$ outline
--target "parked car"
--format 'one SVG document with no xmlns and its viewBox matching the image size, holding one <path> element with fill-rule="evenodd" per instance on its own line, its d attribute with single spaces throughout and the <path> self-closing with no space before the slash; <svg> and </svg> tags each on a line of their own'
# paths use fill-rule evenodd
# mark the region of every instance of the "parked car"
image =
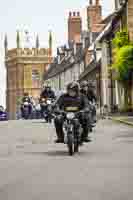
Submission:
<svg viewBox="0 0 133 200">
<path fill-rule="evenodd" d="M 4 121 L 8 120 L 7 113 L 4 109 L 3 106 L 0 106 L 0 121 Z"/>
</svg>

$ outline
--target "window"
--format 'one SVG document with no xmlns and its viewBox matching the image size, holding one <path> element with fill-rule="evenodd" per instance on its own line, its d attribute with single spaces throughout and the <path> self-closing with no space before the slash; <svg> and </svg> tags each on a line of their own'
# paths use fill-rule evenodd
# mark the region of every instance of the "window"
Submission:
<svg viewBox="0 0 133 200">
<path fill-rule="evenodd" d="M 32 70 L 32 80 L 40 80 L 40 75 L 38 70 Z"/>
</svg>

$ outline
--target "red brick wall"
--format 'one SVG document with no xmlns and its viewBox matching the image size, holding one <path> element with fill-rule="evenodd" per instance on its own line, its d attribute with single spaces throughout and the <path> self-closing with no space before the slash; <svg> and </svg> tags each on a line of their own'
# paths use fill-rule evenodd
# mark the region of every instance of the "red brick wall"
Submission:
<svg viewBox="0 0 133 200">
<path fill-rule="evenodd" d="M 95 25 L 98 25 L 102 20 L 102 8 L 98 3 L 97 1 L 97 4 L 88 6 L 87 11 L 88 27 L 89 28 L 91 32 L 99 32 L 99 26 L 101 25 L 97 26 Z"/>
</svg>

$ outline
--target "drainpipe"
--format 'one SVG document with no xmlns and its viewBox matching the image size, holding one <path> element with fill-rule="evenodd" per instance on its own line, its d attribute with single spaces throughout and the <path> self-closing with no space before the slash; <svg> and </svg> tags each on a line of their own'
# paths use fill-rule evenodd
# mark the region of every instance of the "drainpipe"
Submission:
<svg viewBox="0 0 133 200">
<path fill-rule="evenodd" d="M 110 80 L 111 78 L 111 113 L 113 110 L 113 101 L 114 97 L 113 94 L 114 96 L 113 91 L 113 73 L 111 69 L 111 73 L 110 76 L 111 74 Z M 109 46 L 108 44 L 109 50 L 109 55 L 110 59 L 109 62 L 111 63 L 109 63 L 111 67 L 112 63 L 112 47 L 110 39 L 108 42 Z"/>
<path fill-rule="evenodd" d="M 99 65 L 98 73 L 98 77 L 96 77 L 97 79 L 96 78 L 97 84 L 97 89 L 99 89 L 99 100 L 100 106 L 99 104 L 100 108 L 100 115 L 102 113 L 101 106 L 101 70 Z M 94 54 L 95 64 L 97 67 L 97 54 L 96 45 L 94 42 Z M 97 74 L 96 73 L 96 75 L 97 75 Z"/>
<path fill-rule="evenodd" d="M 59 90 L 61 90 L 61 74 L 59 74 Z"/>
</svg>

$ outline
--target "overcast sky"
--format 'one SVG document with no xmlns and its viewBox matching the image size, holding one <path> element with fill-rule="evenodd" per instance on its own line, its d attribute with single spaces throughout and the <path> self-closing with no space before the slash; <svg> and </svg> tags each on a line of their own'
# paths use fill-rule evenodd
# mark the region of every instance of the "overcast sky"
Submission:
<svg viewBox="0 0 133 200">
<path fill-rule="evenodd" d="M 86 7 L 88 4 L 89 0 L 47 0 L 49 1 L 41 0 L 34 1 L 32 0 L 1 0 L 0 9 L 0 34 L 1 36 L 0 41 L 1 45 L 0 54 L 0 104 L 3 104 L 5 101 L 5 87 L 6 89 L 5 80 L 4 54 L 3 47 L 4 34 L 7 33 L 9 46 L 11 48 L 16 46 L 15 42 L 16 30 L 25 31 L 23 30 L 28 29 L 30 33 L 33 44 L 34 46 L 34 38 L 37 33 L 39 33 L 41 46 L 48 47 L 48 30 L 52 30 L 53 34 L 53 38 L 54 52 L 58 45 L 65 44 L 67 37 L 67 20 L 68 12 L 72 10 L 81 11 L 84 21 L 84 29 L 86 29 Z M 114 0 L 102 0 L 101 2 L 103 6 L 103 15 L 105 16 L 109 14 L 113 9 L 113 4 Z"/>
</svg>

